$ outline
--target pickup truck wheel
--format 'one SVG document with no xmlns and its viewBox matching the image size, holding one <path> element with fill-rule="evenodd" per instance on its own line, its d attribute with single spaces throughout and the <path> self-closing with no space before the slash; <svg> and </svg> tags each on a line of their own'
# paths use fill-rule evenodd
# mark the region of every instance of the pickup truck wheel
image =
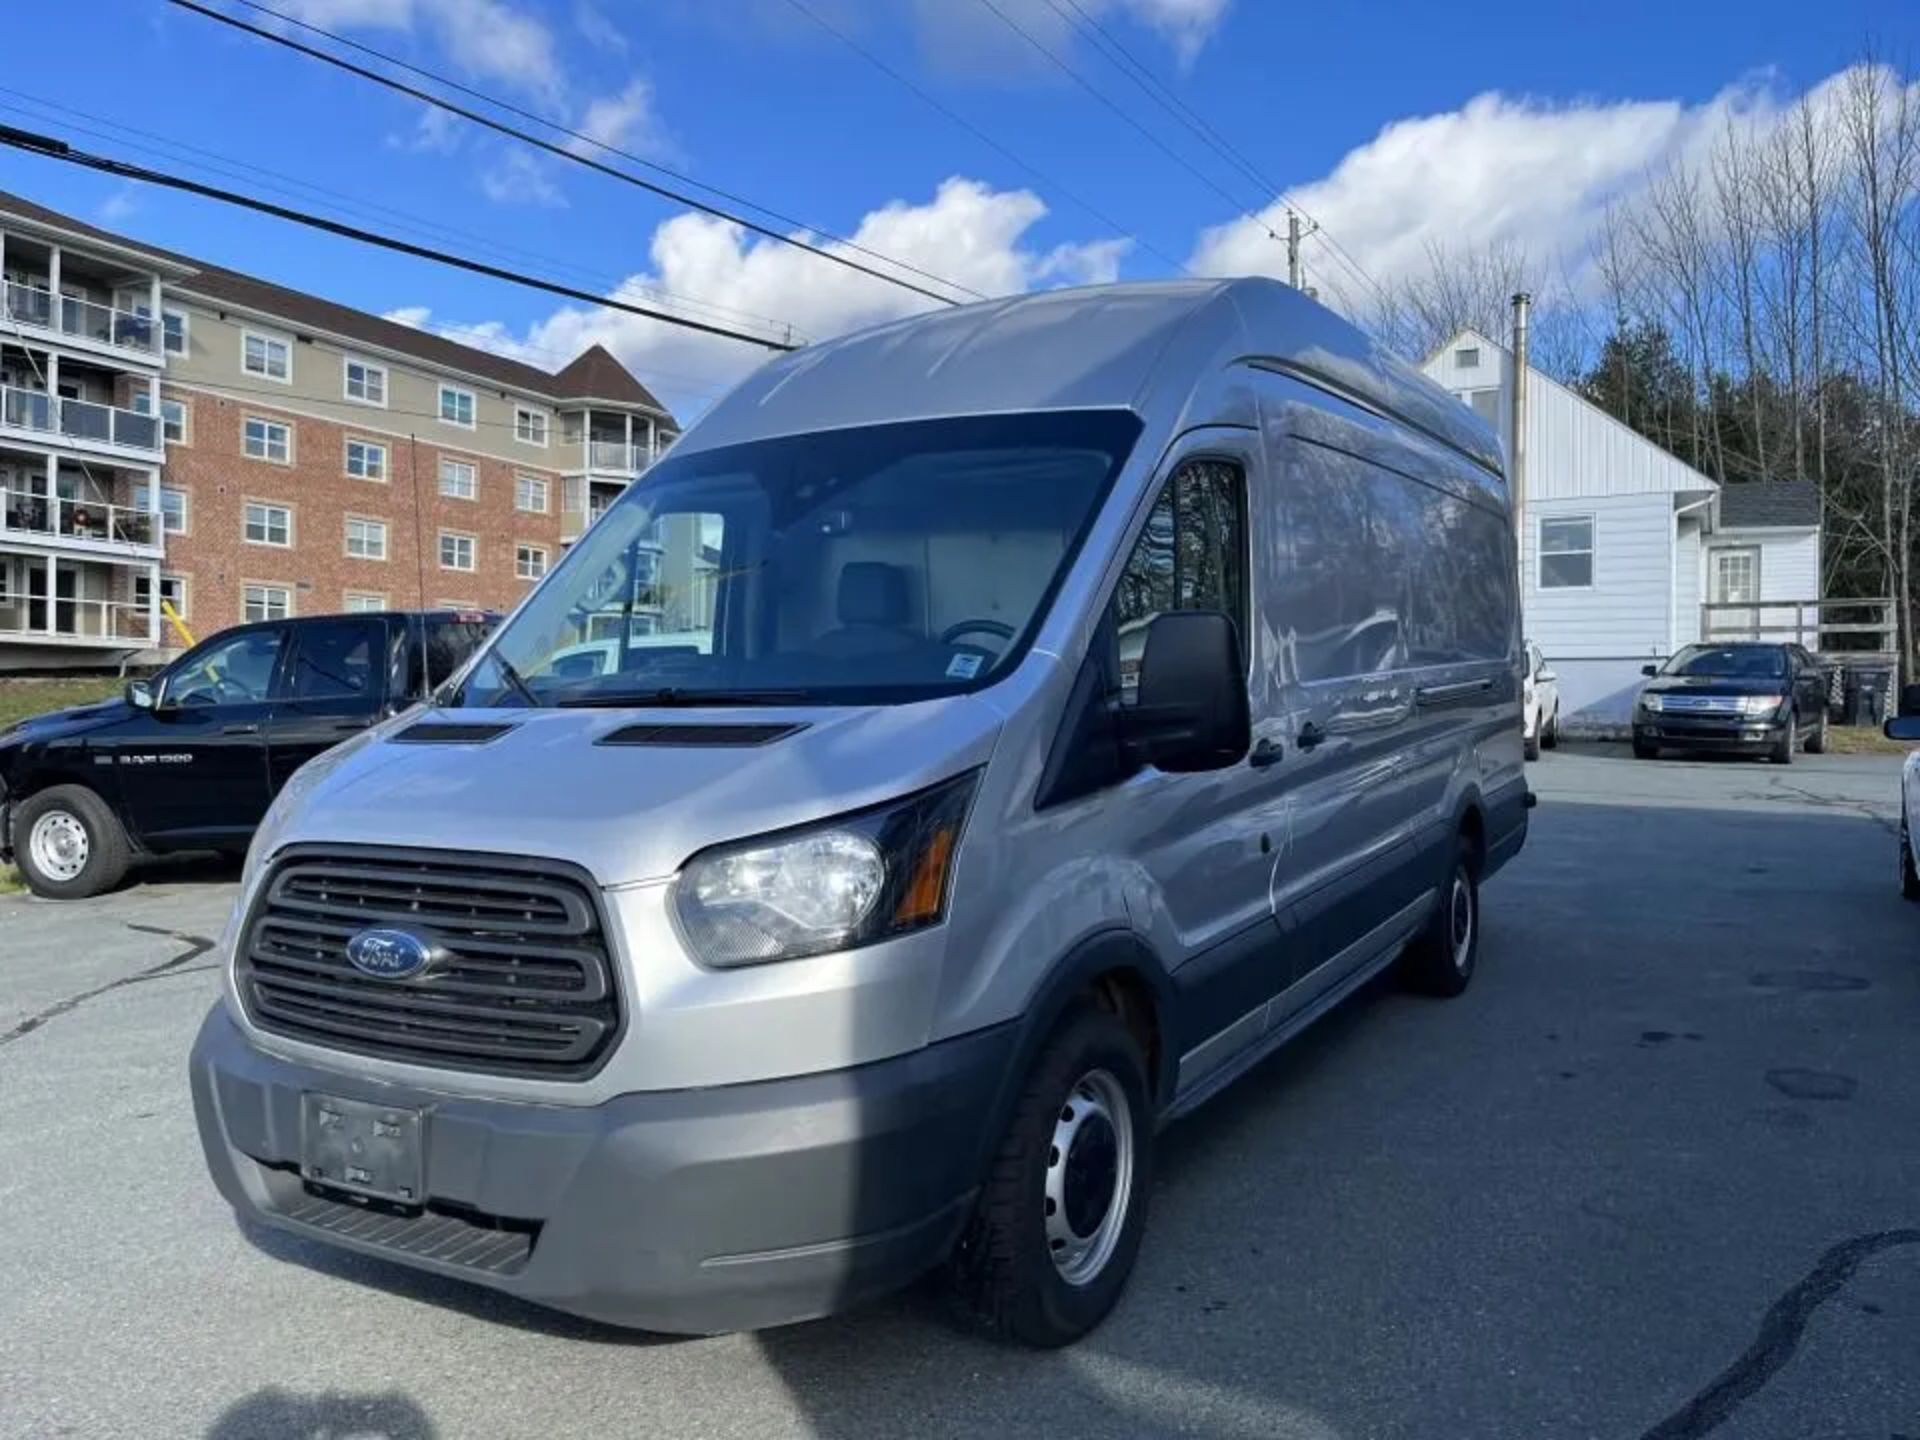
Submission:
<svg viewBox="0 0 1920 1440">
<path fill-rule="evenodd" d="M 1464 833 L 1457 842 L 1451 868 L 1440 893 L 1438 906 L 1422 931 L 1409 943 L 1398 964 L 1400 978 L 1411 990 L 1445 999 L 1463 993 L 1471 982 L 1476 964 L 1480 934 L 1476 851 Z"/>
<path fill-rule="evenodd" d="M 80 785 L 63 785 L 40 791 L 15 809 L 12 842 L 16 860 L 32 892 L 44 897 L 62 899 L 87 898 L 114 887 L 123 878 L 131 857 L 126 835 L 116 816 L 94 792 Z"/>
<path fill-rule="evenodd" d="M 1067 1019 L 1034 1066 L 950 1266 L 951 1277 L 964 1300 L 992 1332 L 1027 1345 L 1049 1349 L 1072 1343 L 1093 1330 L 1110 1312 L 1125 1285 L 1141 1243 L 1151 1168 L 1153 1121 L 1145 1060 L 1137 1041 L 1117 1016 L 1088 1006 Z"/>
<path fill-rule="evenodd" d="M 1900 860 L 1899 865 L 1901 892 L 1904 898 L 1910 901 L 1920 901 L 1920 872 L 1915 865 L 1908 819 L 1903 805 L 1899 831 Z"/>
</svg>

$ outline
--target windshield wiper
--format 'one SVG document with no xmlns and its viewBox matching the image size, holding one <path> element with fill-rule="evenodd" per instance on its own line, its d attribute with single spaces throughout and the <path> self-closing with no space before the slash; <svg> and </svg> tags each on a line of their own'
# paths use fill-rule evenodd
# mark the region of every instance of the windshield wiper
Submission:
<svg viewBox="0 0 1920 1440">
<path fill-rule="evenodd" d="M 666 686 L 648 690 L 591 692 L 557 698 L 554 704 L 566 708 L 739 706 L 772 705 L 805 703 L 810 693 L 801 689 L 727 689 Z"/>
<path fill-rule="evenodd" d="M 543 708 L 544 703 L 512 664 L 497 653 L 490 657 L 510 688 L 532 708 Z"/>
</svg>

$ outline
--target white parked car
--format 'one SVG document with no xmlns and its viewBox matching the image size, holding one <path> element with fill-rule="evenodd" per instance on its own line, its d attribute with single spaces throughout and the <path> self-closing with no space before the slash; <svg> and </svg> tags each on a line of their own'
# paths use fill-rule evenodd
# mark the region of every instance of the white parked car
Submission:
<svg viewBox="0 0 1920 1440">
<path fill-rule="evenodd" d="M 1916 841 L 1911 819 L 1920 809 L 1920 748 L 1906 753 L 1903 765 L 1901 783 L 1901 807 L 1899 831 L 1899 872 L 1902 894 L 1909 900 L 1920 901 L 1920 855 L 1916 855 Z M 1883 729 L 1887 738 L 1909 742 L 1920 742 L 1920 715 L 1907 715 L 1886 720 Z"/>
<path fill-rule="evenodd" d="M 1526 672 L 1523 683 L 1524 754 L 1527 760 L 1538 760 L 1542 747 L 1554 749 L 1559 739 L 1560 701 L 1556 673 L 1548 665 L 1539 647 L 1528 640 L 1523 647 Z"/>
</svg>

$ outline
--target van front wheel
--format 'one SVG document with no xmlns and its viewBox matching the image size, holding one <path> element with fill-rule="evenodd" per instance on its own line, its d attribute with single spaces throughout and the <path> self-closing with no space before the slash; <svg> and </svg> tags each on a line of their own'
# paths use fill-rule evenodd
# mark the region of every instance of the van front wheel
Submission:
<svg viewBox="0 0 1920 1440">
<path fill-rule="evenodd" d="M 1117 1016 L 1090 1006 L 1074 1012 L 1042 1052 L 1012 1117 L 950 1268 L 962 1297 L 991 1330 L 1027 1345 L 1049 1348 L 1071 1344 L 1095 1328 L 1112 1309 L 1126 1283 L 1141 1241 L 1150 1176 L 1153 1128 L 1145 1060 L 1138 1043 Z"/>
</svg>

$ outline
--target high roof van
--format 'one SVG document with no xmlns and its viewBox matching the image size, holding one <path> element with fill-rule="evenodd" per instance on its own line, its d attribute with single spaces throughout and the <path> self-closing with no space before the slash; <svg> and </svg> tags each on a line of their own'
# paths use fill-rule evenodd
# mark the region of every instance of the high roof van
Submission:
<svg viewBox="0 0 1920 1440">
<path fill-rule="evenodd" d="M 297 771 L 257 833 L 224 943 L 229 979 L 190 1062 L 198 1121 L 213 1179 L 245 1218 L 616 1324 L 687 1333 L 771 1326 L 840 1310 L 942 1266 L 993 1329 L 1035 1346 L 1072 1342 L 1109 1313 L 1142 1244 L 1159 1134 L 1388 967 L 1425 994 L 1460 995 L 1477 969 L 1482 886 L 1520 849 L 1527 831 L 1514 537 L 1497 441 L 1474 414 L 1326 310 L 1272 281 L 1124 285 L 1023 296 L 913 318 L 777 358 L 740 385 L 614 504 L 428 708 L 394 719 Z"/>
</svg>

